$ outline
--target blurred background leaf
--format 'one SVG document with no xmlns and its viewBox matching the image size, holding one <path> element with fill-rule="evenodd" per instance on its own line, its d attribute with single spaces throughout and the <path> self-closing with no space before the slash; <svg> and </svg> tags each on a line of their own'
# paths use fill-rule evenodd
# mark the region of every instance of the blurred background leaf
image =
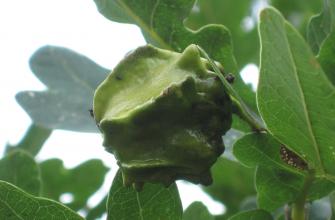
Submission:
<svg viewBox="0 0 335 220">
<path fill-rule="evenodd" d="M 280 11 L 286 19 L 296 27 L 303 36 L 306 36 L 306 28 L 309 21 L 311 17 L 312 16 L 320 12 L 322 8 L 322 0 L 304 1 L 306 0 L 270 0 L 270 4 Z"/>
<path fill-rule="evenodd" d="M 40 171 L 38 166 L 34 160 L 34 158 L 25 152 L 20 150 L 16 150 L 11 152 L 4 157 L 0 161 L 0 180 L 6 181 L 19 187 L 23 190 L 29 193 L 37 196 L 40 194 L 41 184 L 41 180 Z"/>
<path fill-rule="evenodd" d="M 90 117 L 89 110 L 92 109 L 92 102 L 95 89 L 106 77 L 110 71 L 98 65 L 86 57 L 67 49 L 53 46 L 45 46 L 35 52 L 30 61 L 30 66 L 36 77 L 49 88 L 45 91 L 28 91 L 18 93 L 16 97 L 19 103 L 31 117 L 35 124 L 51 129 L 62 129 L 79 131 L 84 132 L 98 132 L 94 120 Z"/>
<path fill-rule="evenodd" d="M 273 220 L 273 219 L 272 215 L 264 210 L 249 210 L 251 211 L 246 211 L 239 213 L 235 215 L 228 219 L 231 220 Z"/>
<path fill-rule="evenodd" d="M 91 208 L 87 211 L 86 220 L 94 220 L 99 218 L 104 214 L 106 213 L 107 209 L 107 201 L 108 197 L 106 195 L 95 207 Z"/>
<path fill-rule="evenodd" d="M 170 220 L 181 220 L 183 211 L 177 187 L 175 183 L 167 188 L 160 184 L 152 184 L 146 183 L 141 191 L 137 192 L 133 187 L 126 187 L 123 185 L 122 174 L 119 169 L 114 179 L 110 191 L 107 204 L 108 214 L 108 220 L 130 220 L 128 219 L 137 220 L 155 220 L 159 219 Z"/>
<path fill-rule="evenodd" d="M 198 0 L 195 5 L 194 5 L 189 17 L 185 21 L 186 25 L 192 29 L 198 29 L 207 24 L 221 24 L 227 27 L 230 31 L 232 36 L 234 52 L 240 68 L 249 63 L 258 63 L 259 41 L 257 34 L 257 29 L 255 24 L 255 20 L 252 16 L 252 12 L 255 1 L 245 0 Z"/>
<path fill-rule="evenodd" d="M 60 201 L 61 196 L 65 194 L 72 196 L 72 201 L 65 204 L 69 207 L 76 211 L 86 206 L 88 198 L 96 192 L 101 186 L 104 180 L 105 175 L 108 170 L 100 160 L 96 159 L 92 159 L 87 161 L 83 163 L 78 166 L 71 169 L 66 169 L 63 164 L 63 161 L 59 159 L 50 159 L 40 163 L 42 180 L 43 180 L 42 195 L 45 197 Z"/>
<path fill-rule="evenodd" d="M 15 145 L 7 145 L 5 151 L 6 149 L 6 153 L 10 152 L 11 151 L 19 149 L 19 150 L 23 150 L 27 152 L 33 156 L 36 156 L 42 147 L 45 142 L 50 136 L 52 132 L 52 130 L 43 127 L 35 124 L 32 124 L 28 129 L 19 143 Z"/>
<path fill-rule="evenodd" d="M 183 220 L 213 220 L 215 219 L 209 212 L 206 206 L 201 202 L 192 202 L 194 203 L 190 204 L 184 212 L 183 216 Z"/>
<path fill-rule="evenodd" d="M 0 219 L 12 220 L 17 219 L 64 219 L 79 220 L 83 220 L 83 218 L 70 209 L 57 202 L 47 199 L 39 197 L 35 197 L 23 191 L 17 187 L 9 183 L 0 180 Z"/>
<path fill-rule="evenodd" d="M 270 168 L 259 166 L 256 172 L 256 186 L 258 199 L 258 203 L 259 207 L 269 211 L 273 211 L 287 203 L 294 202 L 303 192 L 303 188 L 305 177 L 301 175 L 284 170 L 280 169 Z M 310 201 L 322 198 L 331 192 L 335 189 L 335 184 L 329 181 L 325 180 L 321 178 L 316 178 L 310 186 L 306 196 L 307 201 Z"/>
<path fill-rule="evenodd" d="M 161 48 L 173 50 L 181 53 L 185 48 L 191 44 L 196 44 L 200 46 L 215 59 L 221 62 L 228 71 L 235 72 L 236 68 L 236 64 L 232 52 L 230 34 L 224 26 L 209 25 L 196 32 L 193 32 L 185 28 L 183 21 L 187 16 L 194 4 L 195 0 L 165 0 L 161 1 L 151 0 L 140 0 L 136 1 L 126 0 L 94 0 L 100 13 L 110 20 L 122 23 L 136 24 L 140 27 L 147 42 Z"/>
<path fill-rule="evenodd" d="M 239 211 L 241 202 L 247 197 L 256 194 L 254 186 L 254 169 L 244 167 L 240 163 L 222 157 L 221 156 L 211 169 L 213 180 L 212 185 L 206 187 L 202 187 L 204 191 L 208 193 L 212 198 L 223 203 L 226 207 L 226 211 L 225 216 L 230 216 L 235 213 Z"/>
<path fill-rule="evenodd" d="M 327 75 L 329 80 L 331 81 L 334 86 L 335 84 L 335 58 L 334 60 L 335 54 L 335 32 L 332 32 L 324 42 L 321 47 L 317 58 L 326 74 Z"/>
<path fill-rule="evenodd" d="M 325 39 L 332 33 L 335 27 L 335 1 L 333 0 L 324 0 L 323 3 L 323 9 L 321 13 L 317 15 L 312 17 L 308 25 L 307 36 L 308 43 L 309 43 L 311 47 L 313 52 L 316 54 L 318 54 L 320 48 Z"/>
<path fill-rule="evenodd" d="M 245 198 L 240 204 L 240 210 L 242 211 L 246 211 L 256 209 L 258 208 L 257 201 L 257 197 L 255 196 L 249 196 Z"/>
</svg>

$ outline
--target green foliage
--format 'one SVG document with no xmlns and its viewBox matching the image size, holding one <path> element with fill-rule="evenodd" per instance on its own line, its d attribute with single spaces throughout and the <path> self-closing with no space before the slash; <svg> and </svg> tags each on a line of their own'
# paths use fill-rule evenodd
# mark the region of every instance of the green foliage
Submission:
<svg viewBox="0 0 335 220">
<path fill-rule="evenodd" d="M 308 27 L 307 38 L 312 50 L 315 54 L 317 54 L 322 46 L 323 41 L 329 36 L 329 34 L 333 32 L 335 27 L 335 1 L 333 0 L 324 0 L 323 9 L 323 11 L 318 15 L 312 17 L 311 19 Z"/>
<path fill-rule="evenodd" d="M 252 11 L 253 1 L 247 0 L 198 0 L 195 6 L 196 10 L 192 10 L 186 21 L 187 26 L 193 29 L 197 29 L 208 24 L 222 24 L 230 30 L 232 36 L 235 55 L 240 68 L 249 63 L 257 63 L 259 54 L 259 42 L 256 25 L 247 28 L 244 23 L 247 19 L 251 19 L 248 21 L 254 21 L 252 17 Z"/>
<path fill-rule="evenodd" d="M 203 203 L 199 202 L 192 202 L 194 203 L 190 204 L 184 212 L 183 216 L 183 220 L 213 220 L 215 219 L 209 212 L 207 208 Z"/>
<path fill-rule="evenodd" d="M 287 169 L 287 171 L 291 171 L 303 175 L 306 173 L 304 169 L 298 169 L 292 166 L 285 162 L 282 158 L 281 151 L 281 147 L 284 146 L 271 136 L 271 135 L 263 133 L 252 133 L 244 136 L 235 142 L 233 150 L 234 155 L 240 162 L 249 167 L 255 167 L 258 165 L 269 167 L 274 167 L 282 169 Z"/>
<path fill-rule="evenodd" d="M 285 171 L 280 169 L 272 168 L 268 168 L 261 166 L 259 166 L 256 172 L 256 186 L 258 198 L 257 199 L 259 207 L 269 211 L 274 211 L 285 204 L 295 202 L 304 192 L 304 188 L 306 181 L 306 177 L 299 175 L 295 173 Z M 335 189 L 335 185 L 333 183 L 323 179 L 315 179 L 309 187 L 309 192 L 306 199 L 311 200 L 319 199 L 328 194 Z"/>
<path fill-rule="evenodd" d="M 67 204 L 66 205 L 74 210 L 78 210 L 85 207 L 88 199 L 102 184 L 104 180 L 104 177 L 108 170 L 103 164 L 100 160 L 94 159 L 85 162 L 74 168 L 70 169 L 66 169 L 63 165 L 62 160 L 56 159 L 51 159 L 44 161 L 40 164 L 41 170 L 41 176 L 43 181 L 42 194 L 44 196 L 58 201 L 63 193 L 70 193 L 73 197 L 73 201 Z"/>
<path fill-rule="evenodd" d="M 292 23 L 304 36 L 307 29 L 308 28 L 306 28 L 310 20 L 311 16 L 316 15 L 314 14 L 319 13 L 322 8 L 322 0 L 304 1 L 306 0 L 270 0 L 271 5 L 273 6 L 281 12 L 285 18 L 286 19 Z"/>
<path fill-rule="evenodd" d="M 240 211 L 246 211 L 256 209 L 258 208 L 257 201 L 257 200 L 256 196 L 249 196 L 247 197 L 241 202 L 240 207 Z"/>
<path fill-rule="evenodd" d="M 100 218 L 106 212 L 109 220 L 157 220 L 198 220 L 262 220 L 290 218 L 294 220 L 310 219 L 317 220 L 335 219 L 335 58 L 335 0 L 271 0 L 267 2 L 279 10 L 269 8 L 261 11 L 259 25 L 245 26 L 247 22 L 255 22 L 254 12 L 261 0 L 94 0 L 99 12 L 111 21 L 138 25 L 147 42 L 157 47 L 145 46 L 130 54 L 107 76 L 109 71 L 84 56 L 65 48 L 50 46 L 40 48 L 30 59 L 31 72 L 48 88 L 44 91 L 28 91 L 17 94 L 16 99 L 34 121 L 19 144 L 6 146 L 5 156 L 0 160 L 0 219 L 84 219 L 74 212 L 82 209 L 88 220 Z M 64 129 L 82 132 L 102 132 L 107 150 L 113 153 L 118 160 L 119 170 L 107 195 L 94 207 L 90 207 L 87 201 L 101 186 L 108 170 L 100 160 L 89 160 L 72 169 L 65 168 L 61 159 L 52 159 L 36 163 L 34 159 L 51 133 L 53 129 Z M 193 182 L 210 183 L 209 168 L 213 176 L 213 185 L 201 188 L 213 198 L 225 205 L 227 211 L 222 216 L 212 216 L 202 202 L 194 202 L 183 212 L 175 179 L 186 179 Z M 259 58 L 260 78 L 256 97 L 250 86 L 243 82 L 238 72 L 248 63 L 257 63 Z M 58 202 L 63 194 L 71 194 L 74 200 L 68 203 L 69 209 Z M 89 115 L 95 90 L 93 118 Z M 223 149 L 222 138 L 227 148 L 224 157 L 219 157 Z M 229 72 L 235 77 L 234 83 L 229 82 Z M 40 194 L 53 200 L 38 197 Z M 98 90 L 96 88 L 107 77 Z"/>
<path fill-rule="evenodd" d="M 282 145 L 271 136 L 267 134 L 256 134 L 248 134 L 237 141 L 234 146 L 234 154 L 239 161 L 248 166 L 253 167 L 258 166 L 256 173 L 256 186 L 258 198 L 257 198 L 259 206 L 264 209 L 269 211 L 273 211 L 287 203 L 293 202 L 303 193 L 303 186 L 308 176 L 307 170 L 290 165 L 282 159 L 283 157 L 281 150 Z M 318 177 L 311 181 L 308 194 L 306 200 L 312 200 L 321 198 L 335 189 L 335 184 L 327 179 Z"/>
<path fill-rule="evenodd" d="M 8 154 L 0 160 L 0 180 L 2 180 L 15 185 L 19 187 L 29 193 L 36 195 L 40 195 L 41 182 L 40 171 L 38 166 L 32 157 L 28 154 L 23 151 L 16 150 Z"/>
<path fill-rule="evenodd" d="M 289 24 L 282 17 L 275 9 L 267 9 L 261 12 L 260 27 L 260 32 L 262 48 L 261 55 L 261 70 L 257 95 L 257 99 L 260 112 L 270 132 L 281 142 L 305 160 L 308 164 L 309 169 L 314 169 L 317 175 L 331 180 L 335 182 L 335 171 L 334 167 L 335 157 L 335 137 L 333 134 L 335 122 L 335 89 L 326 76 L 306 43 L 299 33 Z M 274 52 L 277 56 L 273 56 Z"/>
<path fill-rule="evenodd" d="M 317 58 L 321 65 L 323 69 L 327 75 L 332 84 L 335 85 L 335 59 L 333 58 L 335 55 L 335 32 L 332 32 L 328 37 L 323 43 Z"/>
<path fill-rule="evenodd" d="M 254 169 L 246 168 L 240 165 L 238 162 L 226 159 L 227 158 L 219 158 L 212 168 L 211 171 L 213 175 L 213 183 L 209 186 L 202 188 L 216 200 L 221 201 L 226 206 L 227 210 L 226 215 L 230 215 L 236 213 L 239 209 L 241 202 L 248 196 L 253 195 L 256 193 L 253 185 L 254 181 Z"/>
<path fill-rule="evenodd" d="M 126 187 L 123 185 L 122 174 L 119 170 L 114 179 L 109 195 L 107 204 L 108 214 L 108 220 L 126 220 L 130 219 L 137 220 L 154 220 L 158 219 L 171 220 L 182 220 L 182 207 L 176 183 L 167 188 L 159 184 L 145 184 L 140 193 L 131 187 Z"/>
<path fill-rule="evenodd" d="M 314 53 L 318 54 L 317 58 L 323 69 L 333 84 L 335 84 L 335 73 L 334 75 L 335 62 L 333 58 L 335 55 L 335 34 L 334 30 L 335 26 L 335 1 L 331 0 L 324 0 L 323 10 L 320 14 L 313 17 L 309 23 L 307 39 Z"/>
<path fill-rule="evenodd" d="M 100 217 L 105 213 L 106 213 L 106 204 L 108 200 L 107 201 L 107 196 L 105 196 L 97 205 L 89 210 L 87 216 L 86 215 L 86 220 L 94 220 Z"/>
<path fill-rule="evenodd" d="M 93 93 L 100 82 L 107 76 L 108 70 L 99 66 L 95 63 L 87 58 L 72 51 L 64 48 L 51 46 L 45 46 L 36 51 L 30 60 L 30 66 L 36 77 L 48 87 L 48 90 L 40 92 L 29 91 L 18 93 L 16 97 L 18 102 L 27 112 L 33 120 L 35 124 L 51 129 L 65 129 L 86 132 L 97 132 L 96 126 L 90 116 L 89 111 L 92 107 Z"/>
<path fill-rule="evenodd" d="M 279 10 L 285 17 L 285 18 L 289 18 L 294 19 L 291 16 L 295 13 L 303 14 L 306 16 L 310 16 L 319 12 L 319 11 L 322 7 L 322 4 L 323 0 L 308 1 L 300 0 L 293 0 L 295 1 L 287 0 L 271 0 L 270 2 L 272 6 L 273 6 Z"/>
<path fill-rule="evenodd" d="M 43 198 L 35 197 L 25 192 L 13 185 L 4 181 L 0 181 L 0 219 L 34 219 L 38 220 L 43 219 L 51 219 L 74 220 L 83 220 L 83 218 L 71 210 L 67 208 L 59 203 Z"/>
<path fill-rule="evenodd" d="M 263 210 L 250 210 L 252 211 L 248 211 L 242 212 L 238 214 L 233 216 L 234 217 L 229 218 L 229 220 L 263 220 L 273 220 L 273 218 L 270 213 L 267 212 Z"/>
<path fill-rule="evenodd" d="M 150 0 L 139 0 L 135 1 L 131 0 L 94 0 L 101 14 L 112 21 L 135 24 L 140 27 L 147 42 L 164 49 L 168 49 L 180 52 L 191 44 L 196 44 L 202 46 L 216 60 L 220 61 L 228 72 L 236 72 L 236 64 L 232 52 L 231 40 L 229 31 L 223 26 L 217 25 L 209 25 L 195 32 L 188 29 L 184 26 L 183 21 L 187 16 L 194 4 L 194 0 L 179 0 L 175 1 L 169 0 L 162 1 Z M 215 41 L 215 46 L 209 43 Z"/>
</svg>

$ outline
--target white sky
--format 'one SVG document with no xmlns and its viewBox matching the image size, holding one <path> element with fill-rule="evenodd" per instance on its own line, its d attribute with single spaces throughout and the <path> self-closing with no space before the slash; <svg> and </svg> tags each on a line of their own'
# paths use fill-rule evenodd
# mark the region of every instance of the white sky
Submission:
<svg viewBox="0 0 335 220">
<path fill-rule="evenodd" d="M 44 0 L 0 1 L 0 113 L 0 152 L 2 152 L 7 142 L 14 143 L 19 141 L 31 122 L 24 110 L 17 104 L 14 97 L 17 92 L 25 90 L 42 90 L 46 87 L 39 82 L 31 72 L 28 65 L 28 61 L 33 52 L 43 45 L 63 46 L 83 54 L 106 68 L 112 68 L 120 61 L 127 52 L 145 43 L 143 38 L 138 28 L 132 25 L 120 24 L 111 22 L 98 13 L 93 0 Z M 112 171 L 108 175 L 104 185 L 100 192 L 90 199 L 90 204 L 95 204 L 109 188 L 114 174 L 117 169 L 113 156 L 106 152 L 101 145 L 101 137 L 97 134 L 90 134 L 56 130 L 52 135 L 36 159 L 43 160 L 50 158 L 62 158 L 67 167 L 72 167 L 92 158 L 101 158 L 107 166 L 111 167 Z M 182 183 L 178 184 L 184 208 L 194 201 L 203 201 L 214 215 L 223 212 L 223 206 L 213 201 L 195 185 Z M 255 77 L 249 77 L 248 81 L 255 81 Z M 257 72 L 257 68 L 253 67 L 252 73 Z"/>
</svg>

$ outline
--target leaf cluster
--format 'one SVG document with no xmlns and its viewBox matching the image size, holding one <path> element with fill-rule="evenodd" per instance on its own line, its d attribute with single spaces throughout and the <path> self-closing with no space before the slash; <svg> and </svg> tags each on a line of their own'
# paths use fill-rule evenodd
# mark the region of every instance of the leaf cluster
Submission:
<svg viewBox="0 0 335 220">
<path fill-rule="evenodd" d="M 157 184 L 146 184 L 141 192 L 123 186 L 121 172 L 117 173 L 109 192 L 94 208 L 89 205 L 88 200 L 102 185 L 109 169 L 99 160 L 89 160 L 71 169 L 64 167 L 63 162 L 57 158 L 39 162 L 34 158 L 55 129 L 63 129 L 81 132 L 100 132 L 89 113 L 95 89 L 107 76 L 110 71 L 84 56 L 66 48 L 51 46 L 46 46 L 37 50 L 30 59 L 30 66 L 33 73 L 48 89 L 44 91 L 24 91 L 17 94 L 17 101 L 34 121 L 18 144 L 6 146 L 6 153 L 0 161 L 0 219 L 84 219 L 79 213 L 84 213 L 86 219 L 97 219 L 105 213 L 110 220 L 132 219 L 137 220 L 165 219 L 178 220 L 207 220 L 288 219 L 291 214 L 293 220 L 302 219 L 299 210 L 308 209 L 302 214 L 318 220 L 335 218 L 335 76 L 335 1 L 272 0 L 268 3 L 273 6 L 263 10 L 257 20 L 254 11 L 263 1 L 231 0 L 94 0 L 98 11 L 106 18 L 115 22 L 137 25 L 148 43 L 163 49 L 180 52 L 193 43 L 204 50 L 204 57 L 219 62 L 224 68 L 224 74 L 232 73 L 236 81 L 227 90 L 235 102 L 232 128 L 223 137 L 227 152 L 212 166 L 213 185 L 201 188 L 214 199 L 225 205 L 227 211 L 221 215 L 212 215 L 204 204 L 196 201 L 183 210 L 176 183 L 167 188 Z M 256 93 L 243 80 L 239 73 L 246 65 L 252 63 L 258 65 L 260 72 L 259 82 Z M 61 197 L 69 193 L 73 200 L 62 205 Z M 255 123 L 264 129 L 256 129 Z"/>
</svg>

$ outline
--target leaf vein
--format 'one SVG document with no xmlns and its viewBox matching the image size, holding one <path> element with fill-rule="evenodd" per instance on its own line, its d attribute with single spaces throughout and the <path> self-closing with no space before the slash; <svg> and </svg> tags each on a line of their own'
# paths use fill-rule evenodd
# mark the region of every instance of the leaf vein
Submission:
<svg viewBox="0 0 335 220">
<path fill-rule="evenodd" d="M 302 106 L 304 111 L 304 115 L 307 122 L 307 127 L 310 134 L 310 138 L 312 139 L 313 145 L 319 164 L 322 168 L 322 172 L 325 173 L 324 168 L 322 163 L 318 144 L 315 138 L 315 133 L 312 127 L 312 124 L 306 101 L 306 97 L 305 97 L 300 78 L 296 66 L 296 62 L 293 56 L 293 54 L 291 49 L 289 46 L 290 44 L 286 34 L 285 35 L 285 39 L 287 48 L 289 52 L 289 58 L 291 61 L 293 69 L 293 75 L 296 81 L 298 89 L 299 89 L 299 94 L 302 100 L 301 101 Z"/>
<path fill-rule="evenodd" d="M 136 191 L 136 196 L 137 202 L 139 209 L 139 213 L 141 220 L 144 220 L 143 213 L 141 212 L 143 212 L 140 201 L 139 197 L 139 193 L 137 192 Z"/>
</svg>

